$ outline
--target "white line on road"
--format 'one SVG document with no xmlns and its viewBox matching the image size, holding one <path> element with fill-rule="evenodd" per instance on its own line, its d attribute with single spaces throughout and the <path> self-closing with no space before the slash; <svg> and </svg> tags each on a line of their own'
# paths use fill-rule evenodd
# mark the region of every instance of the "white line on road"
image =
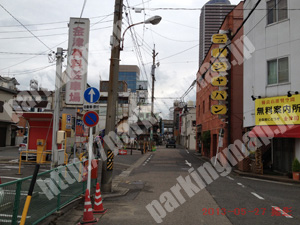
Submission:
<svg viewBox="0 0 300 225">
<path fill-rule="evenodd" d="M 9 177 L 5 176 L 1 176 L 1 178 L 10 179 L 16 179 L 16 180 L 21 178 Z"/>
<path fill-rule="evenodd" d="M 294 218 L 292 216 L 288 214 L 280 208 L 276 206 L 272 206 L 272 208 L 279 212 L 284 216 L 287 218 Z"/>
<path fill-rule="evenodd" d="M 225 176 L 229 179 L 231 180 L 235 180 L 229 176 Z"/>
<path fill-rule="evenodd" d="M 289 183 L 285 183 L 274 181 L 260 179 L 247 177 L 241 177 L 244 179 L 254 180 L 259 181 L 271 183 L 282 184 L 283 185 L 294 186 L 294 185 Z"/>
<path fill-rule="evenodd" d="M 18 162 L 18 159 L 13 159 L 15 160 L 11 160 L 8 162 Z"/>
<path fill-rule="evenodd" d="M 264 200 L 264 198 L 253 192 L 250 193 L 252 194 L 259 199 Z"/>
<path fill-rule="evenodd" d="M 244 188 L 246 186 L 242 185 L 244 184 L 238 183 L 236 183 Z"/>
<path fill-rule="evenodd" d="M 193 165 L 190 163 L 186 160 L 185 160 L 185 164 L 186 164 L 190 167 Z"/>
</svg>

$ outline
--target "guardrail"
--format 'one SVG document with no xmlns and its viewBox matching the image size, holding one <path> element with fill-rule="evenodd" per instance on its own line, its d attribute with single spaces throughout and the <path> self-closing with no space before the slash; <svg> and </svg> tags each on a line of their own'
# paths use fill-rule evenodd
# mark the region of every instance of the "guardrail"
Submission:
<svg viewBox="0 0 300 225">
<path fill-rule="evenodd" d="M 86 181 L 82 181 L 82 176 L 83 166 L 82 162 L 76 162 L 76 163 L 63 166 L 44 172 L 38 174 L 37 180 L 45 186 L 36 184 L 33 192 L 29 210 L 27 216 L 26 225 L 32 225 L 36 224 L 72 201 L 85 192 L 86 186 Z M 0 224 L 6 225 L 15 225 L 19 224 L 32 177 L 33 176 L 28 177 L 2 184 L 0 184 Z M 54 197 L 49 200 L 49 196 L 53 196 Z M 95 184 L 96 178 L 92 184 Z M 73 183 L 70 182 L 71 179 Z"/>
</svg>

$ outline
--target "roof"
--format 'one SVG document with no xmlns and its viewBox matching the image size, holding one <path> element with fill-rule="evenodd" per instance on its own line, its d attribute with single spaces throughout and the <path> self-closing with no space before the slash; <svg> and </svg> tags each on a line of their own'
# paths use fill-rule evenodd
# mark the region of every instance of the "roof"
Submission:
<svg viewBox="0 0 300 225">
<path fill-rule="evenodd" d="M 15 85 L 20 85 L 15 78 L 5 77 L 0 76 L 0 80 L 1 80 L 8 83 L 8 82 L 12 81 Z"/>
<path fill-rule="evenodd" d="M 17 92 L 18 91 L 14 90 L 0 86 L 0 90 L 5 91 L 3 92 L 7 92 L 13 94 L 17 94 Z"/>
<path fill-rule="evenodd" d="M 38 119 L 36 118 L 43 119 L 51 119 L 53 117 L 53 113 L 46 112 L 48 113 L 40 112 L 39 113 L 33 112 L 26 112 L 22 114 L 23 117 L 28 120 L 31 119 Z"/>
<path fill-rule="evenodd" d="M 211 0 L 205 4 L 226 4 L 231 5 L 231 2 L 228 0 Z"/>
</svg>

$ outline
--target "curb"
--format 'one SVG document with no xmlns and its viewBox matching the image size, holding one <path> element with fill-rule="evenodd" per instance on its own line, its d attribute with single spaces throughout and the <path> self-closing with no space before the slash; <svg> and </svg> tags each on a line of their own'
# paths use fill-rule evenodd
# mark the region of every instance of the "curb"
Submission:
<svg viewBox="0 0 300 225">
<path fill-rule="evenodd" d="M 248 173 L 237 170 L 233 170 L 234 173 L 239 176 L 244 177 L 250 177 L 259 179 L 263 180 L 267 180 L 280 182 L 287 183 L 296 184 L 300 185 L 300 181 L 297 181 L 292 179 L 277 177 L 273 176 L 263 175 Z"/>
<path fill-rule="evenodd" d="M 269 175 L 262 175 L 251 173 L 243 172 L 233 168 L 232 172 L 233 172 L 237 175 L 243 177 L 248 177 L 255 178 L 263 180 L 267 180 L 280 182 L 285 183 L 296 184 L 300 185 L 300 181 L 297 181 L 292 179 L 275 176 Z M 209 158 L 204 156 L 200 156 L 199 153 L 194 153 L 193 155 L 197 158 L 204 161 L 210 162 L 210 160 Z"/>
</svg>

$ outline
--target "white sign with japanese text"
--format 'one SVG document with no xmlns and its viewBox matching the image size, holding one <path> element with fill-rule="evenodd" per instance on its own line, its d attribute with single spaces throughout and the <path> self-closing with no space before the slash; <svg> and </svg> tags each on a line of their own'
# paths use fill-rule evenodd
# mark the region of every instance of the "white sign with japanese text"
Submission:
<svg viewBox="0 0 300 225">
<path fill-rule="evenodd" d="M 83 95 L 86 88 L 87 78 L 88 59 L 88 55 L 89 35 L 90 23 L 89 19 L 85 18 L 70 18 L 69 29 L 68 55 L 67 69 L 66 94 L 65 98 L 66 100 L 66 104 L 70 104 L 75 105 L 83 104 L 84 100 L 84 96 Z"/>
</svg>

